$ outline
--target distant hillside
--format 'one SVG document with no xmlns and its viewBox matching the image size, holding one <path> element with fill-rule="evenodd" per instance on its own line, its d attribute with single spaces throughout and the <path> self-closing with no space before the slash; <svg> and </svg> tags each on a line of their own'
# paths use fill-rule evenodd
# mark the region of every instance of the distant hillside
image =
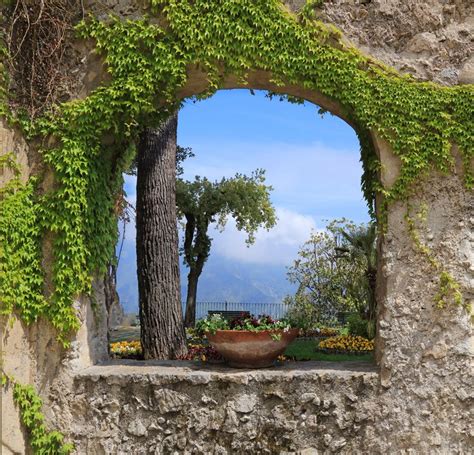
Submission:
<svg viewBox="0 0 474 455">
<path fill-rule="evenodd" d="M 258 264 L 247 264 L 226 259 L 216 255 L 211 255 L 205 266 L 199 282 L 198 293 L 198 301 L 211 301 L 248 302 L 269 303 L 280 302 L 284 296 L 295 292 L 295 286 L 290 284 L 286 278 L 286 268 L 282 266 L 274 266 Z M 123 255 L 118 272 L 118 291 L 126 313 L 138 311 L 138 293 L 135 260 L 133 253 L 128 257 Z M 185 300 L 187 271 L 183 265 L 181 271 L 181 287 L 183 300 Z"/>
<path fill-rule="evenodd" d="M 286 294 L 294 292 L 295 287 L 286 280 L 286 268 L 282 266 L 271 266 L 267 264 L 247 264 L 222 258 L 218 256 L 211 257 L 205 266 L 199 283 L 198 296 L 198 301 L 226 301 L 249 302 L 280 302 Z M 182 280 L 182 292 L 184 297 L 186 289 L 186 277 L 183 273 Z"/>
</svg>

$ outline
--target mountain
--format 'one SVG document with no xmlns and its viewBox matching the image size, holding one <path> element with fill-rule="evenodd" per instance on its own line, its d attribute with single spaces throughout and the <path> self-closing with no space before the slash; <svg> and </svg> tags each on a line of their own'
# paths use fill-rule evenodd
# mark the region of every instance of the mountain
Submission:
<svg viewBox="0 0 474 455">
<path fill-rule="evenodd" d="M 252 264 L 229 260 L 218 255 L 211 256 L 205 265 L 198 286 L 198 302 L 225 302 L 276 303 L 281 301 L 286 294 L 293 294 L 297 288 L 286 280 L 286 268 L 280 265 Z M 123 306 L 126 313 L 138 312 L 138 290 L 134 252 L 132 249 L 124 249 L 117 275 L 117 289 Z M 181 269 L 181 285 L 182 299 L 184 302 L 186 295 L 187 268 L 182 264 Z"/>
<path fill-rule="evenodd" d="M 276 303 L 281 301 L 284 296 L 295 291 L 295 286 L 290 284 L 286 278 L 286 268 L 283 266 L 263 264 L 252 264 L 234 261 L 212 254 L 205 266 L 199 282 L 198 293 L 198 301 L 214 301 Z M 186 270 L 182 270 L 182 295 L 185 296 L 186 286 Z"/>
</svg>

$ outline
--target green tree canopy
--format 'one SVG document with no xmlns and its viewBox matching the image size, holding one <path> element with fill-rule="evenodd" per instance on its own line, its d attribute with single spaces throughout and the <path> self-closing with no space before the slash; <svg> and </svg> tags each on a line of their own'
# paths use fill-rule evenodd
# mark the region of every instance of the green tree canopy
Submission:
<svg viewBox="0 0 474 455">
<path fill-rule="evenodd" d="M 276 223 L 275 211 L 270 200 L 271 186 L 265 185 L 265 170 L 258 169 L 249 176 L 237 173 L 233 178 L 223 178 L 219 181 L 211 181 L 204 177 L 197 176 L 193 181 L 187 181 L 181 178 L 177 178 L 176 191 L 176 202 L 178 210 L 178 216 L 185 224 L 184 244 L 182 250 L 184 261 L 189 268 L 187 300 L 185 322 L 187 326 L 192 326 L 195 321 L 195 309 L 198 279 L 209 256 L 211 247 L 212 239 L 208 234 L 209 225 L 216 223 L 217 227 L 223 230 L 229 218 L 234 218 L 238 230 L 243 230 L 248 234 L 247 243 L 252 244 L 255 240 L 255 233 L 260 226 L 270 230 Z"/>
<path fill-rule="evenodd" d="M 365 316 L 368 321 L 368 332 L 370 336 L 375 336 L 376 302 L 376 286 L 377 264 L 377 225 L 373 222 L 366 225 L 361 225 L 348 230 L 344 229 L 339 230 L 344 238 L 350 245 L 349 253 L 351 260 L 358 261 L 362 261 L 365 265 L 365 274 L 367 291 L 367 306 Z"/>
<path fill-rule="evenodd" d="M 372 301 L 371 289 L 367 272 L 369 265 L 376 264 L 375 249 L 375 229 L 372 224 L 365 224 L 357 225 L 347 220 L 343 219 L 333 221 L 328 224 L 325 230 L 312 233 L 311 238 L 306 242 L 298 253 L 298 257 L 288 271 L 288 277 L 291 282 L 298 284 L 298 290 L 295 296 L 285 299 L 291 305 L 289 316 L 300 320 L 303 325 L 310 325 L 316 323 L 326 323 L 334 319 L 338 311 L 356 311 L 362 314 L 366 314 Z"/>
</svg>

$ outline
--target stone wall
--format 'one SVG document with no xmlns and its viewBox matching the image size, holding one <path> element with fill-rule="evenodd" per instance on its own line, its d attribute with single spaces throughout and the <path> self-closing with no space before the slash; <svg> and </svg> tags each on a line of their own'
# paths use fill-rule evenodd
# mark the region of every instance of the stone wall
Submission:
<svg viewBox="0 0 474 455">
<path fill-rule="evenodd" d="M 344 32 L 345 36 L 364 52 L 405 73 L 409 73 L 422 80 L 429 80 L 448 85 L 460 83 L 474 83 L 474 2 L 466 0 L 324 0 L 318 16 L 325 21 L 335 24 Z M 288 0 L 289 7 L 296 10 L 304 4 L 304 0 Z"/>
<path fill-rule="evenodd" d="M 381 242 L 378 281 L 380 307 L 378 341 L 380 369 L 335 365 L 288 365 L 281 370 L 259 372 L 197 371 L 190 367 L 181 367 L 135 364 L 91 366 L 107 358 L 107 320 L 103 284 L 96 284 L 98 310 L 94 313 L 87 299 L 78 300 L 77 307 L 83 325 L 67 352 L 60 348 L 51 327 L 44 320 L 29 328 L 16 321 L 11 328 L 5 319 L 0 322 L 4 369 L 22 381 L 34 384 L 44 400 L 48 425 L 63 430 L 77 445 L 77 454 L 147 453 L 282 453 L 314 449 L 323 452 L 360 453 L 469 453 L 474 446 L 472 365 L 474 343 L 469 315 L 460 308 L 437 309 L 432 306 L 439 276 L 413 247 L 404 218 L 407 208 L 399 202 L 389 209 L 389 229 Z M 339 26 L 353 43 L 373 56 L 417 77 L 444 83 L 472 82 L 473 2 L 454 0 L 326 0 L 318 14 Z M 459 165 L 451 176 L 434 174 L 419 184 L 413 203 L 415 210 L 425 204 L 429 207 L 426 222 L 419 225 L 423 241 L 430 245 L 446 268 L 459 281 L 466 299 L 474 301 L 474 195 L 464 188 Z M 102 62 L 92 51 L 91 43 L 77 43 L 78 58 L 70 63 L 78 76 L 77 97 L 83 97 L 104 79 Z M 2 390 L 2 453 L 29 453 L 9 391 Z M 24 179 L 37 170 L 35 148 L 29 149 L 18 133 L 2 123 L 0 127 L 0 154 L 14 152 L 18 158 Z M 140 17 L 144 12 L 142 0 L 88 1 L 83 4 L 101 16 L 113 12 L 126 17 Z M 391 184 L 399 166 L 386 144 L 377 143 L 384 165 L 383 183 Z M 203 84 L 192 74 L 188 89 L 192 95 Z M 251 82 L 255 88 L 269 88 L 268 82 L 257 78 Z M 289 7 L 299 8 L 301 1 L 287 1 Z M 5 172 L 0 178 L 0 186 L 11 177 Z M 294 93 L 310 97 L 293 86 Z"/>
<path fill-rule="evenodd" d="M 108 358 L 107 315 L 103 301 L 103 291 L 102 286 L 95 284 L 98 306 L 93 310 L 89 300 L 76 301 L 77 313 L 81 322 L 81 327 L 71 342 L 71 347 L 65 350 L 56 338 L 57 334 L 48 321 L 41 320 L 34 324 L 27 326 L 18 319 L 4 316 L 0 317 L 0 357 L 2 370 L 13 377 L 21 384 L 33 384 L 45 403 L 44 412 L 50 428 L 57 428 L 55 420 L 51 418 L 51 413 L 62 395 L 73 392 L 73 381 L 74 373 Z M 27 443 L 28 439 L 20 422 L 18 410 L 13 401 L 12 388 L 2 388 L 0 399 L 0 435 L 2 443 L 0 453 L 4 455 L 33 453 Z M 69 405 L 61 411 L 69 413 Z M 56 390 L 53 395 L 50 390 Z"/>
<path fill-rule="evenodd" d="M 379 279 L 385 283 L 384 297 L 380 301 L 378 347 L 382 352 L 380 363 L 380 381 L 382 388 L 380 399 L 381 414 L 379 423 L 390 436 L 392 447 L 401 450 L 415 449 L 417 453 L 468 453 L 474 445 L 474 434 L 469 424 L 473 418 L 474 383 L 472 373 L 474 350 L 474 341 L 471 318 L 467 311 L 453 305 L 443 309 L 436 308 L 433 299 L 439 288 L 439 273 L 434 272 L 425 257 L 415 249 L 404 219 L 407 207 L 399 202 L 389 209 L 389 229 L 384 238 L 385 247 L 379 265 Z M 430 247 L 438 260 L 460 283 L 462 292 L 468 303 L 473 304 L 474 278 L 473 258 L 474 244 L 474 194 L 464 187 L 459 164 L 450 176 L 435 174 L 419 184 L 417 195 L 411 200 L 414 218 L 424 206 L 428 207 L 426 221 L 419 220 L 417 224 L 422 242 Z"/>
<path fill-rule="evenodd" d="M 172 362 L 127 362 L 92 367 L 75 376 L 74 389 L 58 403 L 58 410 L 52 418 L 66 430 L 81 454 L 199 454 L 267 454 L 303 452 L 354 453 L 359 450 L 369 450 L 374 443 L 373 428 L 376 424 L 373 403 L 378 387 L 378 376 L 373 366 L 350 363 L 343 366 L 321 362 L 317 363 L 289 364 L 273 370 L 238 371 L 212 366 L 199 367 L 190 362 L 178 367 Z"/>
<path fill-rule="evenodd" d="M 421 80 L 433 81 L 447 85 L 462 83 L 474 83 L 474 7 L 474 2 L 464 0 L 324 0 L 317 12 L 319 18 L 340 28 L 348 40 L 365 53 L 397 69 L 401 72 L 411 74 Z M 80 42 L 76 46 L 76 55 L 66 72 L 74 74 L 76 82 L 73 92 L 75 97 L 84 97 L 107 77 L 101 60 L 93 50 L 93 44 Z M 147 1 L 140 0 L 88 0 L 84 2 L 85 9 L 102 19 L 106 19 L 111 14 L 128 19 L 137 19 L 150 12 Z M 297 12 L 306 0 L 282 0 L 291 11 Z"/>
<path fill-rule="evenodd" d="M 32 170 L 32 167 L 29 162 L 28 155 L 28 147 L 25 141 L 17 130 L 10 128 L 3 119 L 0 119 L 0 157 L 11 153 L 20 169 L 22 182 L 26 182 Z M 6 168 L 0 168 L 0 187 L 6 185 L 14 175 L 10 169 Z"/>
<path fill-rule="evenodd" d="M 35 378 L 35 368 L 30 355 L 31 345 L 24 326 L 17 320 L 12 325 L 6 316 L 0 316 L 0 363 L 3 368 L 8 368 L 9 374 L 15 375 L 22 383 L 32 383 Z M 13 402 L 12 390 L 2 390 L 0 398 L 0 434 L 2 442 L 1 453 L 7 455 L 15 453 L 24 453 L 26 448 L 18 413 Z M 18 131 L 9 128 L 4 120 L 0 120 L 0 157 L 11 153 L 20 169 L 22 182 L 26 182 L 30 174 L 30 167 L 28 161 L 28 147 Z M 0 169 L 0 187 L 6 185 L 14 176 L 12 171 L 6 168 Z"/>
</svg>

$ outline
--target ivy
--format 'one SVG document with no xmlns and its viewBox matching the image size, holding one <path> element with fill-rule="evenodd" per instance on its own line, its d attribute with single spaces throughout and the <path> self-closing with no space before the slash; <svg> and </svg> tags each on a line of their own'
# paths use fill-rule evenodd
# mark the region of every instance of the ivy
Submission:
<svg viewBox="0 0 474 455">
<path fill-rule="evenodd" d="M 400 75 L 345 43 L 339 30 L 318 21 L 312 13 L 320 1 L 310 1 L 298 16 L 290 14 L 278 0 L 151 0 L 152 12 L 161 19 L 122 20 L 112 17 L 102 22 L 92 17 L 77 26 L 79 37 L 94 39 L 98 50 L 104 55 L 110 80 L 84 99 L 66 103 L 34 122 L 17 117 L 28 137 L 53 146 L 40 148 L 40 154 L 54 182 L 39 195 L 34 179 L 1 198 L 0 240 L 3 253 L 0 269 L 0 296 L 5 312 L 17 308 L 28 322 L 45 313 L 58 331 L 60 339 L 67 345 L 68 335 L 79 327 L 73 307 L 74 299 L 91 293 L 92 276 L 102 272 L 113 255 L 117 234 L 115 204 L 121 189 L 123 171 L 139 127 L 154 125 L 179 107 L 178 90 L 186 84 L 188 67 L 197 66 L 207 74 L 209 89 L 199 97 L 208 96 L 221 87 L 223 78 L 232 74 L 244 81 L 249 70 L 267 71 L 276 85 L 293 84 L 318 92 L 338 103 L 359 134 L 364 170 L 362 188 L 372 210 L 376 193 L 382 194 L 386 205 L 396 200 L 408 200 L 417 182 L 435 169 L 448 174 L 453 168 L 452 143 L 458 146 L 463 160 L 466 187 L 473 189 L 472 162 L 474 155 L 474 86 L 443 87 Z M 383 188 L 377 178 L 380 165 L 373 148 L 370 130 L 387 140 L 402 163 L 399 177 L 391 188 Z M 40 243 L 45 236 L 52 241 L 54 260 L 52 275 L 53 293 L 43 298 Z M 443 279 L 443 288 L 454 288 Z M 8 113 L 4 106 L 0 114 Z"/>
<path fill-rule="evenodd" d="M 2 373 L 1 376 L 1 383 L 2 387 L 13 386 L 13 400 L 18 407 L 20 412 L 20 420 L 27 430 L 30 437 L 29 442 L 35 455 L 68 455 L 74 450 L 74 446 L 68 443 L 64 443 L 64 437 L 60 432 L 48 430 L 44 422 L 45 418 L 41 411 L 43 403 L 41 399 L 31 385 L 23 385 L 15 381 L 12 377 Z"/>
<path fill-rule="evenodd" d="M 460 284 L 454 278 L 450 272 L 446 270 L 442 264 L 435 256 L 432 251 L 421 239 L 419 230 L 417 224 L 422 224 L 426 222 L 428 207 L 422 204 L 421 208 L 414 217 L 411 213 L 413 209 L 410 203 L 408 204 L 407 211 L 405 218 L 406 223 L 415 248 L 422 256 L 424 256 L 431 267 L 439 276 L 438 289 L 434 297 L 434 302 L 437 308 L 444 308 L 450 303 L 460 306 L 466 309 L 467 313 L 471 314 L 471 305 L 464 299 L 460 289 Z"/>
<path fill-rule="evenodd" d="M 449 272 L 443 270 L 440 275 L 440 279 L 439 290 L 435 296 L 435 302 L 438 308 L 443 308 L 447 306 L 451 298 L 456 305 L 463 306 L 463 297 L 461 292 L 459 283 L 455 280 Z M 470 312 L 470 306 L 466 305 L 467 312 Z"/>
<path fill-rule="evenodd" d="M 13 176 L 5 186 L 0 189 L 0 314 L 10 314 L 15 311 L 28 323 L 35 322 L 39 315 L 44 314 L 48 309 L 43 293 L 43 276 L 40 249 L 41 235 L 39 219 L 39 206 L 36 201 L 35 180 L 31 178 L 28 183 L 23 185 L 20 180 L 20 172 L 12 154 L 7 154 L 0 157 L 0 169 L 4 170 L 9 169 Z"/>
</svg>

